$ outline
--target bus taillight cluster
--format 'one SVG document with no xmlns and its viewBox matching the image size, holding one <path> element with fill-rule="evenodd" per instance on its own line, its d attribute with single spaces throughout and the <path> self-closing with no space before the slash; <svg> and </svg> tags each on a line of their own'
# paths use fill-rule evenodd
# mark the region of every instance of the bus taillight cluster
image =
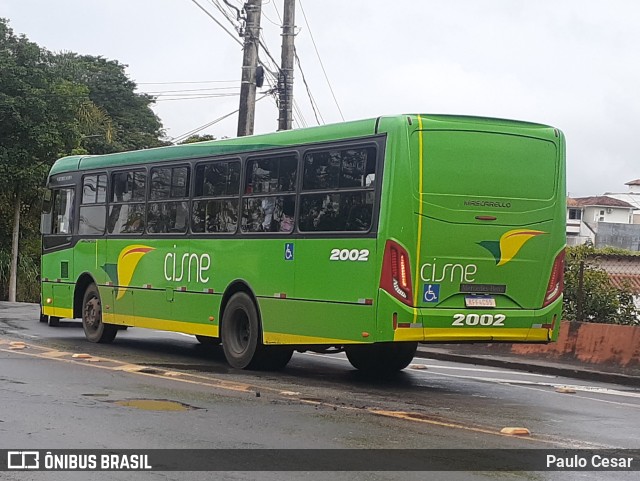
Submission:
<svg viewBox="0 0 640 481">
<path fill-rule="evenodd" d="M 405 304 L 412 306 L 413 302 L 411 283 L 411 273 L 408 254 L 406 250 L 394 241 L 388 240 L 385 247 L 381 278 L 380 283 L 380 287 Z"/>
</svg>

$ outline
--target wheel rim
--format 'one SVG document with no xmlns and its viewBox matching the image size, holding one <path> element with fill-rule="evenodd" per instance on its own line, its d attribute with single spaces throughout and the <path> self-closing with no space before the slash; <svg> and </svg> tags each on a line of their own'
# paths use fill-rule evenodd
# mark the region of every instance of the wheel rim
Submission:
<svg viewBox="0 0 640 481">
<path fill-rule="evenodd" d="M 101 307 L 100 302 L 98 298 L 93 295 L 86 303 L 84 307 L 84 314 L 83 318 L 85 326 L 89 331 L 93 332 L 97 331 L 100 326 L 101 322 Z"/>
<path fill-rule="evenodd" d="M 230 347 L 233 352 L 237 354 L 243 354 L 248 348 L 250 344 L 251 332 L 251 327 L 248 315 L 244 310 L 238 308 L 234 313 L 231 323 L 231 335 L 229 341 Z"/>
</svg>

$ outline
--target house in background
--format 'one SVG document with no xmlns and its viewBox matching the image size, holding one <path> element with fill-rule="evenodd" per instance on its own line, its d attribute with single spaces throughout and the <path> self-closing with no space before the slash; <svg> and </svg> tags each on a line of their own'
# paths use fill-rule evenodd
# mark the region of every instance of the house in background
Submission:
<svg viewBox="0 0 640 481">
<path fill-rule="evenodd" d="M 631 204 L 634 208 L 632 223 L 635 224 L 640 224 L 640 179 L 636 179 L 626 183 L 629 188 L 628 192 L 624 193 L 605 193 L 606 196 L 614 198 Z"/>
<path fill-rule="evenodd" d="M 640 250 L 640 225 L 631 225 L 634 219 L 634 206 L 627 202 L 606 195 L 580 198 L 567 198 L 567 245 L 578 245 L 590 242 L 596 247 L 602 247 L 607 246 L 624 248 L 630 250 Z"/>
</svg>

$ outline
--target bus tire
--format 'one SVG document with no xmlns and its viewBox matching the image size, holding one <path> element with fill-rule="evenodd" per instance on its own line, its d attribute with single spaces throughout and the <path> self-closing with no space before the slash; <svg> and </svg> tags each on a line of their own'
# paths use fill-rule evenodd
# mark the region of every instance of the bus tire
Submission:
<svg viewBox="0 0 640 481">
<path fill-rule="evenodd" d="M 58 327 L 60 324 L 61 317 L 52 316 L 48 316 L 48 325 L 51 327 Z"/>
<path fill-rule="evenodd" d="M 50 316 L 43 314 L 41 311 L 39 318 L 39 322 L 42 323 L 48 323 L 49 317 Z"/>
<path fill-rule="evenodd" d="M 220 338 L 208 336 L 200 335 L 196 335 L 195 337 L 200 344 L 207 346 L 216 346 L 220 344 L 221 342 Z"/>
<path fill-rule="evenodd" d="M 118 331 L 118 326 L 111 324 L 105 324 L 102 320 L 101 300 L 99 292 L 96 285 L 92 283 L 87 288 L 83 296 L 82 313 L 82 323 L 86 338 L 91 342 L 98 343 L 109 343 L 113 341 Z"/>
<path fill-rule="evenodd" d="M 293 348 L 286 346 L 263 346 L 256 364 L 258 369 L 266 371 L 277 371 L 283 369 L 289 362 L 293 354 Z"/>
<path fill-rule="evenodd" d="M 359 370 L 366 372 L 379 372 L 388 373 L 400 371 L 410 364 L 414 356 L 417 349 L 417 342 L 390 342 L 384 343 L 349 345 L 345 346 L 346 355 L 352 366 Z"/>
<path fill-rule="evenodd" d="M 253 368 L 257 364 L 259 351 L 262 346 L 260 324 L 256 306 L 251 297 L 246 292 L 236 292 L 230 299 L 223 313 L 221 329 L 221 337 L 224 354 L 227 361 L 232 367 L 240 369 Z"/>
</svg>

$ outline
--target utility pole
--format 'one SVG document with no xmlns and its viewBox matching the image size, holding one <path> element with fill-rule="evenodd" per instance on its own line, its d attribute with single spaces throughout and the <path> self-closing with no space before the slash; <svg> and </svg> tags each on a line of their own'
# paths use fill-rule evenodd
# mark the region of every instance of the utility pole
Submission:
<svg viewBox="0 0 640 481">
<path fill-rule="evenodd" d="M 261 13 L 261 4 L 262 0 L 247 0 L 244 6 L 246 14 L 246 22 L 244 34 L 244 49 L 240 98 L 239 109 L 238 130 L 237 135 L 240 136 L 252 135 L 254 129 L 256 90 L 256 70 L 258 55 Z"/>
<path fill-rule="evenodd" d="M 292 127 L 293 84 L 294 63 L 295 51 L 294 43 L 295 29 L 294 21 L 295 13 L 295 0 L 284 0 L 284 7 L 282 33 L 281 67 L 278 81 L 279 99 L 279 109 L 278 130 L 290 130 Z"/>
</svg>

